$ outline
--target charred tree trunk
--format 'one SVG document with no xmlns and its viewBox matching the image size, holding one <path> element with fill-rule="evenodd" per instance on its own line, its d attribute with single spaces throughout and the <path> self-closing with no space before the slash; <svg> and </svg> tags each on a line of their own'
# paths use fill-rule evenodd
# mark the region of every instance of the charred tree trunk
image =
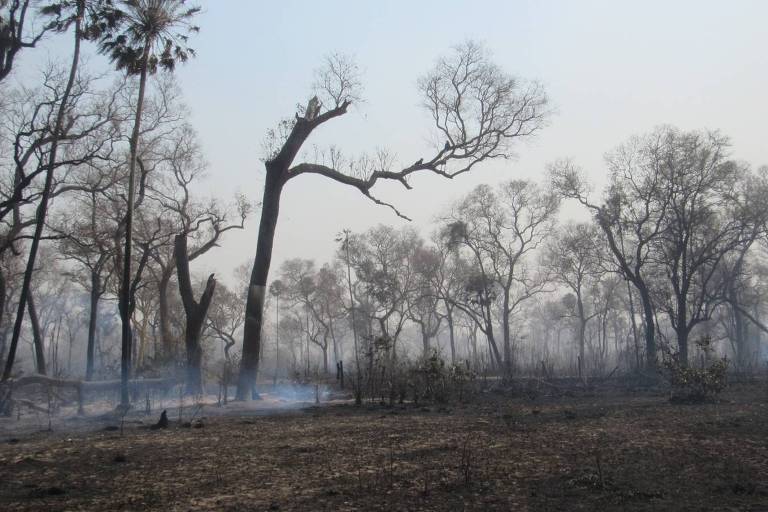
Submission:
<svg viewBox="0 0 768 512">
<path fill-rule="evenodd" d="M 577 308 L 579 317 L 578 334 L 579 351 L 578 360 L 578 375 L 580 379 L 584 379 L 585 369 L 585 356 L 586 334 L 586 329 L 587 321 L 584 309 L 583 301 L 581 295 L 581 290 L 579 286 L 577 289 Z"/>
<path fill-rule="evenodd" d="M 256 391 L 256 380 L 260 351 L 266 284 L 271 263 L 273 242 L 279 213 L 280 197 L 284 183 L 281 170 L 273 165 L 267 164 L 267 172 L 263 196 L 262 207 L 257 246 L 257 250 L 250 279 L 246 305 L 246 318 L 244 329 L 243 349 L 236 398 L 238 400 L 256 399 L 258 395 Z"/>
<path fill-rule="evenodd" d="M 7 291 L 5 273 L 0 265 L 0 326 L 2 326 L 4 317 L 6 296 Z M 4 334 L 3 337 L 0 341 L 0 359 L 1 361 L 5 353 L 6 344 L 6 340 Z"/>
<path fill-rule="evenodd" d="M 424 324 L 422 323 L 420 326 L 421 333 L 423 346 L 423 355 L 426 359 L 430 354 L 430 337 Z"/>
<path fill-rule="evenodd" d="M 640 293 L 644 316 L 644 320 L 646 352 L 646 369 L 649 374 L 654 373 L 657 365 L 655 333 L 655 317 L 649 291 L 644 287 L 637 287 Z"/>
<path fill-rule="evenodd" d="M 43 375 L 47 374 L 44 345 L 44 336 L 40 324 L 35 304 L 35 302 L 31 293 L 29 293 L 27 303 L 33 335 L 33 343 L 35 355 L 36 369 L 38 374 Z"/>
<path fill-rule="evenodd" d="M 87 347 L 86 362 L 86 372 L 85 381 L 92 381 L 94 370 L 95 342 L 98 317 L 98 306 L 101 294 L 101 276 L 96 272 L 91 272 L 91 285 Z"/>
<path fill-rule="evenodd" d="M 488 324 L 487 326 L 486 335 L 489 345 L 491 349 L 491 360 L 492 366 L 499 369 L 503 367 L 503 363 L 495 338 L 492 325 Z"/>
<path fill-rule="evenodd" d="M 728 285 L 728 299 L 733 319 L 736 368 L 743 371 L 748 365 L 749 353 L 746 324 L 744 316 L 739 308 L 732 306 L 739 303 L 740 299 L 738 289 L 738 278 L 734 277 L 730 281 Z M 741 262 L 739 262 L 734 274 L 738 277 L 741 273 Z"/>
<path fill-rule="evenodd" d="M 266 173 L 256 254 L 249 284 L 246 305 L 242 357 L 236 399 L 241 400 L 257 397 L 256 380 L 260 354 L 266 285 L 271 264 L 272 252 L 282 190 L 287 180 L 301 172 L 289 173 L 290 166 L 304 143 L 316 127 L 329 120 L 346 113 L 350 101 L 345 100 L 335 108 L 320 114 L 320 105 L 315 96 L 308 104 L 303 116 L 298 115 L 289 135 L 276 155 L 265 163 Z M 334 174 L 334 179 L 342 179 Z M 368 189 L 360 189 L 366 193 Z"/>
<path fill-rule="evenodd" d="M 510 320 L 508 291 L 505 295 L 502 308 L 502 326 L 504 358 L 504 376 L 508 378 L 512 377 L 512 366 L 511 339 L 509 320 Z"/>
<path fill-rule="evenodd" d="M 689 365 L 689 346 L 688 342 L 689 338 L 689 329 L 685 326 L 681 326 L 680 328 L 676 329 L 676 333 L 678 346 L 678 361 L 680 365 L 686 369 Z"/>
<path fill-rule="evenodd" d="M 186 379 L 185 385 L 187 394 L 196 395 L 202 394 L 202 357 L 201 336 L 206 317 L 215 289 L 216 282 L 213 273 L 209 276 L 204 290 L 199 302 L 195 301 L 189 270 L 189 259 L 187 249 L 187 238 L 185 233 L 175 236 L 174 253 L 178 275 L 179 287 L 186 318 L 185 343 L 187 356 Z"/>
<path fill-rule="evenodd" d="M 634 344 L 635 358 L 635 362 L 636 366 L 635 370 L 639 372 L 641 363 L 640 360 L 639 341 L 636 318 L 635 317 L 635 312 L 634 303 L 631 286 L 629 281 L 627 281 L 627 289 L 630 319 Z"/>
<path fill-rule="evenodd" d="M 173 267 L 168 268 L 163 268 L 158 285 L 158 307 L 162 353 L 162 361 L 167 362 L 172 361 L 176 355 L 176 342 L 171 331 L 168 298 L 168 290 L 171 276 L 173 271 Z"/>
<path fill-rule="evenodd" d="M 324 343 L 321 348 L 323 353 L 323 364 L 324 374 L 327 375 L 329 374 L 328 355 L 328 350 L 329 346 L 328 339 L 327 335 L 324 335 Z"/>
<path fill-rule="evenodd" d="M 688 341 L 690 330 L 688 323 L 685 294 L 681 293 L 678 297 L 677 301 L 676 324 L 675 330 L 677 338 L 679 364 L 683 367 L 688 367 L 689 363 L 689 358 Z"/>
<path fill-rule="evenodd" d="M 446 318 L 448 325 L 450 346 L 451 352 L 451 361 L 453 365 L 456 365 L 456 358 L 455 335 L 452 308 L 448 307 L 447 312 Z"/>
</svg>

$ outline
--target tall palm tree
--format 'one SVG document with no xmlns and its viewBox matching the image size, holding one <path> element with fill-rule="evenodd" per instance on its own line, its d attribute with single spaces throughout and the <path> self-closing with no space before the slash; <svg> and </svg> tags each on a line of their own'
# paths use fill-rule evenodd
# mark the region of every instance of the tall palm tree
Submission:
<svg viewBox="0 0 768 512">
<path fill-rule="evenodd" d="M 100 51 L 108 56 L 118 69 L 139 77 L 139 87 L 136 103 L 134 124 L 130 140 L 130 152 L 127 208 L 124 220 L 125 240 L 120 290 L 119 305 L 122 326 L 121 337 L 121 406 L 129 405 L 128 386 L 131 352 L 131 318 L 135 305 L 133 297 L 131 268 L 133 220 L 135 201 L 135 182 L 142 114 L 148 74 L 155 74 L 158 69 L 173 71 L 177 62 L 184 62 L 195 53 L 187 44 L 189 34 L 200 30 L 190 22 L 201 8 L 188 6 L 186 0 L 123 0 L 115 4 L 114 9 L 121 21 L 117 28 L 104 30 L 100 39 Z"/>
</svg>

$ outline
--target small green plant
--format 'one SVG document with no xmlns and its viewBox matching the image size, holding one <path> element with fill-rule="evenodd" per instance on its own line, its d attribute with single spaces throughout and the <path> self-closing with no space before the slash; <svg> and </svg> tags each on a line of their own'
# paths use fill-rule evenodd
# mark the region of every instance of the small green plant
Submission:
<svg viewBox="0 0 768 512">
<path fill-rule="evenodd" d="M 419 360 L 412 371 L 412 385 L 414 389 L 414 401 L 421 399 L 441 403 L 445 403 L 454 399 L 463 400 L 468 384 L 474 379 L 474 375 L 461 364 L 447 366 L 436 350 L 430 355 Z"/>
<path fill-rule="evenodd" d="M 663 374 L 669 382 L 672 388 L 671 401 L 700 403 L 712 399 L 725 389 L 727 382 L 728 359 L 715 357 L 713 353 L 712 341 L 709 336 L 704 336 L 696 340 L 696 344 L 705 354 L 704 361 L 700 367 L 695 367 L 682 364 L 678 354 L 667 350 L 662 362 Z"/>
<path fill-rule="evenodd" d="M 444 403 L 448 399 L 446 386 L 447 374 L 444 361 L 439 356 L 436 350 L 429 355 L 424 357 L 417 361 L 411 372 L 413 376 L 411 384 L 413 388 L 414 398 L 415 403 L 421 400 Z"/>
</svg>

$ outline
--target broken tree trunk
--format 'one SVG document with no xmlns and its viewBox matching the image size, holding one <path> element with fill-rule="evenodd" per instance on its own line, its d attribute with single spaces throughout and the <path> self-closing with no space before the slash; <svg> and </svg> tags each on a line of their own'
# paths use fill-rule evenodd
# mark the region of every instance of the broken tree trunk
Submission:
<svg viewBox="0 0 768 512">
<path fill-rule="evenodd" d="M 202 394 L 202 349 L 200 341 L 205 320 L 215 289 L 216 281 L 213 273 L 209 277 L 199 303 L 195 300 L 189 270 L 189 259 L 187 249 L 187 235 L 183 233 L 175 237 L 174 254 L 178 275 L 179 287 L 186 318 L 185 341 L 187 356 L 187 363 L 185 389 L 187 394 L 196 395 Z"/>
</svg>

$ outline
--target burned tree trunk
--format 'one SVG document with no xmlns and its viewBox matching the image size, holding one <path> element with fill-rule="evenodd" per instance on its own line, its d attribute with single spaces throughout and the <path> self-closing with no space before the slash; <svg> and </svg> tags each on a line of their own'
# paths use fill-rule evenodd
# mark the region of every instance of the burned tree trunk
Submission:
<svg viewBox="0 0 768 512">
<path fill-rule="evenodd" d="M 0 325 L 2 325 L 3 317 L 5 311 L 5 307 L 6 295 L 7 291 L 5 274 L 1 266 L 0 268 Z M 0 359 L 5 353 L 5 338 L 0 343 Z"/>
<path fill-rule="evenodd" d="M 639 288 L 643 309 L 645 328 L 646 362 L 646 373 L 653 374 L 657 367 L 655 332 L 655 318 L 651 298 L 647 288 L 643 286 L 642 288 Z"/>
<path fill-rule="evenodd" d="M 261 336 L 266 285 L 272 256 L 272 249 L 279 211 L 280 198 L 284 180 L 281 169 L 268 164 L 263 200 L 256 255 L 250 279 L 246 305 L 246 316 L 241 364 L 236 399 L 241 401 L 258 397 L 255 387 L 261 343 Z"/>
<path fill-rule="evenodd" d="M 173 269 L 172 265 L 170 268 L 162 268 L 158 286 L 158 300 L 159 322 L 162 351 L 162 360 L 167 363 L 173 361 L 176 356 L 176 343 L 170 325 L 170 321 L 168 297 L 168 290 Z"/>
<path fill-rule="evenodd" d="M 216 282 L 213 273 L 209 277 L 199 303 L 194 299 L 189 269 L 189 259 L 187 249 L 187 235 L 183 233 L 175 237 L 174 254 L 178 275 L 179 287 L 186 318 L 185 341 L 187 356 L 186 381 L 186 393 L 196 395 L 202 393 L 202 349 L 200 341 L 205 320 L 215 289 Z"/>
<path fill-rule="evenodd" d="M 453 315 L 453 311 L 450 305 L 447 309 L 446 321 L 448 326 L 450 347 L 451 353 L 451 361 L 452 365 L 456 365 L 456 358 L 455 335 L 454 322 Z"/>
<path fill-rule="evenodd" d="M 88 381 L 92 380 L 94 371 L 95 341 L 98 316 L 98 305 L 101 294 L 101 276 L 96 272 L 92 272 L 91 277 L 91 285 L 88 332 L 86 362 L 86 373 L 85 380 Z"/>
<path fill-rule="evenodd" d="M 33 336 L 33 343 L 35 355 L 36 369 L 38 374 L 43 375 L 47 375 L 45 356 L 43 333 L 41 328 L 34 300 L 31 291 L 27 298 L 27 304 Z"/>
</svg>

